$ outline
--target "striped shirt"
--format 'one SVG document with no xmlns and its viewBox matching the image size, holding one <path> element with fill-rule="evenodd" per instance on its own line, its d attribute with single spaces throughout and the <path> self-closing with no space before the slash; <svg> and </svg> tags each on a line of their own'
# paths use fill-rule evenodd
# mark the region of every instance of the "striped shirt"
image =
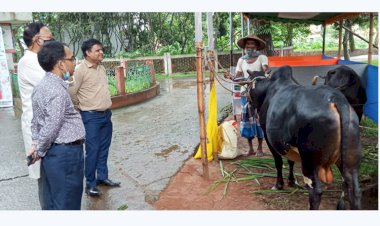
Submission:
<svg viewBox="0 0 380 226">
<path fill-rule="evenodd" d="M 75 110 L 68 93 L 68 84 L 66 83 L 60 78 L 52 73 L 47 72 L 46 75 L 36 87 L 33 91 L 32 97 L 33 117 L 31 126 L 33 143 L 36 144 L 36 149 L 40 157 L 44 157 L 47 151 L 53 143 L 68 143 L 85 138 L 85 129 L 80 114 Z"/>
</svg>

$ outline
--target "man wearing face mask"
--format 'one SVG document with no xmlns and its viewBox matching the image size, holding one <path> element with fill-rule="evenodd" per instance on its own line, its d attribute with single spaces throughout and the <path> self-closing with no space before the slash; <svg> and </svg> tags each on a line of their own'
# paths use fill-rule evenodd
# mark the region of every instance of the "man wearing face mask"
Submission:
<svg viewBox="0 0 380 226">
<path fill-rule="evenodd" d="M 48 28 L 44 24 L 37 22 L 33 22 L 28 24 L 23 33 L 23 39 L 28 49 L 26 49 L 25 53 L 18 63 L 18 82 L 22 104 L 22 114 L 21 119 L 22 131 L 26 155 L 32 146 L 31 129 L 31 121 L 33 116 L 31 98 L 32 92 L 34 88 L 41 80 L 45 76 L 45 72 L 38 63 L 37 54 L 40 50 L 45 42 L 53 40 L 52 35 Z M 38 179 L 38 189 L 41 193 L 41 188 L 42 186 L 40 178 L 40 161 L 28 167 L 29 173 L 29 178 Z M 42 197 L 40 193 L 40 203 L 42 203 Z"/>
<path fill-rule="evenodd" d="M 86 194 L 93 196 L 100 196 L 100 191 L 96 185 L 102 185 L 110 187 L 116 187 L 120 185 L 120 182 L 116 182 L 109 179 L 107 163 L 108 155 L 112 137 L 112 129 L 113 127 L 111 119 L 112 113 L 110 109 L 112 104 L 108 86 L 108 84 L 105 67 L 100 64 L 104 58 L 103 49 L 101 42 L 95 39 L 90 39 L 83 42 L 81 49 L 85 58 L 78 67 L 74 74 L 75 80 L 75 84 L 68 89 L 73 102 L 80 111 L 86 131 L 86 138 L 85 149 L 86 147 L 85 162 Z"/>
<path fill-rule="evenodd" d="M 23 38 L 24 42 L 28 48 L 23 56 L 18 63 L 18 81 L 21 99 L 22 101 L 22 113 L 21 120 L 24 143 L 26 153 L 28 152 L 32 144 L 30 127 L 32 118 L 33 117 L 31 99 L 31 95 L 34 88 L 41 80 L 45 76 L 45 72 L 38 63 L 37 54 L 41 49 L 44 42 L 52 40 L 52 35 L 48 28 L 41 23 L 37 22 L 33 22 L 28 24 L 23 33 Z M 37 162 L 36 164 L 29 166 L 29 176 L 34 179 L 40 178 L 40 162 Z"/>
<path fill-rule="evenodd" d="M 57 41 L 53 41 L 44 44 L 42 48 L 38 53 L 38 61 L 42 68 L 46 71 L 46 75 L 35 88 L 32 95 L 33 116 L 31 128 L 33 144 L 28 155 L 32 156 L 32 164 L 41 158 L 41 173 L 43 202 L 41 206 L 43 210 L 79 210 L 81 205 L 81 199 L 83 191 L 84 163 L 83 145 L 85 137 L 85 129 L 80 114 L 76 111 L 68 93 L 68 84 L 65 82 L 74 71 L 75 63 L 75 58 L 72 52 L 68 47 Z"/>
<path fill-rule="evenodd" d="M 237 45 L 245 51 L 245 55 L 239 58 L 236 69 L 236 73 L 234 77 L 229 77 L 233 79 L 244 76 L 245 79 L 249 77 L 247 70 L 254 71 L 262 71 L 267 75 L 270 71 L 268 64 L 268 58 L 263 54 L 259 51 L 265 49 L 266 45 L 263 40 L 254 35 L 248 35 L 248 36 L 241 38 L 237 41 Z M 262 145 L 263 137 L 264 137 L 262 129 L 258 121 L 256 110 L 254 106 L 247 102 L 247 97 L 241 94 L 242 115 L 241 119 L 240 130 L 242 135 L 247 138 L 249 146 L 249 150 L 248 155 L 254 154 L 258 157 L 263 156 Z M 255 154 L 252 143 L 254 137 L 258 136 L 258 146 L 257 151 Z M 241 86 L 241 93 L 244 93 L 246 90 L 246 86 Z"/>
</svg>

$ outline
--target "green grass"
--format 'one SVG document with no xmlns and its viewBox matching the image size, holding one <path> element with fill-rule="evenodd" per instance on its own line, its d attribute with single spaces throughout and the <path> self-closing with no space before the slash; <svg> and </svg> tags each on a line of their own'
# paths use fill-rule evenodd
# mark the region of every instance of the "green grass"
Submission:
<svg viewBox="0 0 380 226">
<path fill-rule="evenodd" d="M 374 145 L 362 144 L 362 159 L 360 169 L 360 175 L 361 177 L 368 176 L 375 178 L 377 178 L 378 172 L 378 152 L 375 146 Z"/>
<path fill-rule="evenodd" d="M 360 123 L 360 126 L 362 126 L 361 131 L 362 136 L 367 137 L 378 137 L 378 125 L 373 121 L 369 118 L 367 117 L 363 117 Z"/>
<path fill-rule="evenodd" d="M 377 60 L 372 60 L 372 61 L 371 65 L 378 66 L 379 61 Z M 361 61 L 361 63 L 368 63 L 368 60 L 364 61 Z"/>
<path fill-rule="evenodd" d="M 157 73 L 155 76 L 156 80 L 158 80 L 158 81 L 163 79 L 170 78 L 179 78 L 194 77 L 195 79 L 196 75 L 196 72 L 184 72 L 182 73 L 176 73 L 169 75 L 164 74 L 160 73 Z"/>
</svg>

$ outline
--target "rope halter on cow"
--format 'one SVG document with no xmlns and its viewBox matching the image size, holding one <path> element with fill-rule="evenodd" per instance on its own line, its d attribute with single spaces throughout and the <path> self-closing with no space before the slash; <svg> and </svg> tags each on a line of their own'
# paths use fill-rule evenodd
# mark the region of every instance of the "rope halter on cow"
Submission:
<svg viewBox="0 0 380 226">
<path fill-rule="evenodd" d="M 221 65 L 219 61 L 217 62 L 220 68 L 224 71 L 222 76 L 217 72 L 216 71 L 214 65 L 210 62 L 215 59 L 208 56 L 206 56 L 207 60 L 206 59 L 207 66 L 211 72 L 212 71 L 216 76 L 215 77 L 217 81 L 223 88 L 232 93 L 234 93 L 234 91 L 224 86 L 221 80 L 227 83 L 236 85 L 245 86 L 247 85 L 247 88 L 245 92 L 241 93 L 241 95 L 245 95 L 250 101 L 250 97 L 251 96 L 247 95 L 247 91 L 251 89 L 258 78 L 267 78 L 264 76 L 259 76 L 252 78 L 244 79 L 246 78 L 242 77 L 234 78 L 234 76 L 232 76 L 230 72 L 229 72 Z M 229 78 L 228 81 L 225 77 L 233 78 L 230 80 Z"/>
</svg>

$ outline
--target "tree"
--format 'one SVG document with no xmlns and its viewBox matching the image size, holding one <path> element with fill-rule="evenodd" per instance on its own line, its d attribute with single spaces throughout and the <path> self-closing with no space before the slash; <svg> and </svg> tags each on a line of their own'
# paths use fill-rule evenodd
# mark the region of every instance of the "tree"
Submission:
<svg viewBox="0 0 380 226">
<path fill-rule="evenodd" d="M 259 21 L 253 20 L 253 27 L 256 35 L 260 38 L 266 42 L 266 47 L 265 51 L 268 56 L 270 56 L 274 55 L 274 50 L 272 37 L 271 30 L 271 26 L 270 22 L 263 21 Z"/>
<path fill-rule="evenodd" d="M 344 59 L 346 60 L 350 60 L 350 58 L 348 48 L 349 36 L 349 32 L 346 30 L 345 29 L 342 43 L 343 45 L 343 51 Z M 350 24 L 351 23 L 347 21 L 349 20 L 345 20 L 344 23 L 345 26 Z"/>
</svg>

